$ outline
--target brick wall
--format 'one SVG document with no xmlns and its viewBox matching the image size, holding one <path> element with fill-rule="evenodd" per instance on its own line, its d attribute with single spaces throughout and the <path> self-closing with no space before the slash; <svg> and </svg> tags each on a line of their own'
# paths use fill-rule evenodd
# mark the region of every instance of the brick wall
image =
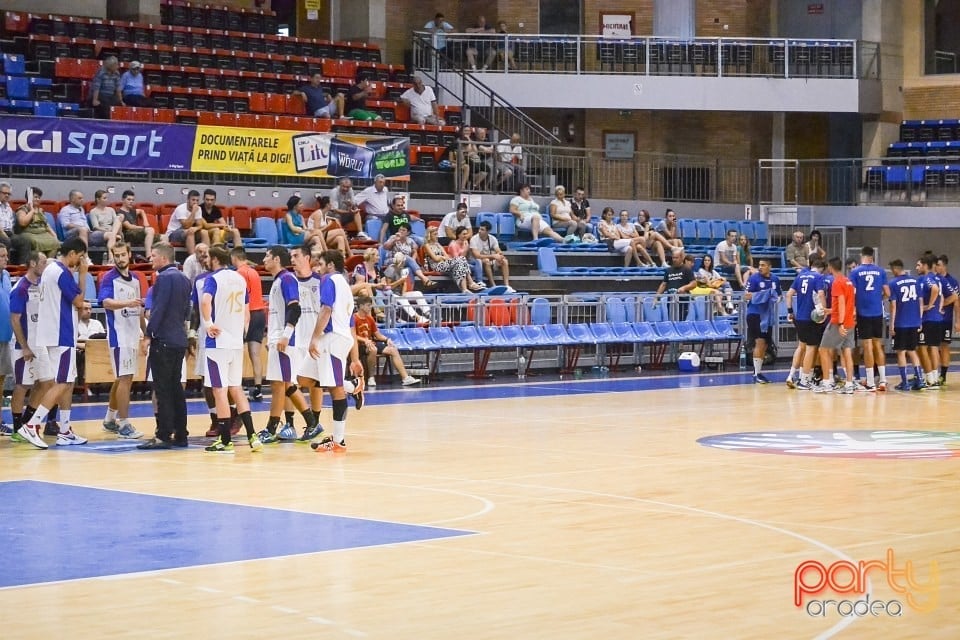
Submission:
<svg viewBox="0 0 960 640">
<path fill-rule="evenodd" d="M 444 13 L 448 22 L 459 28 L 457 21 L 459 3 L 451 0 L 437 0 L 427 3 L 416 0 L 387 0 L 386 5 L 386 44 L 381 58 L 384 62 L 392 64 L 405 64 L 404 56 L 406 51 L 412 48 L 412 32 L 420 29 L 431 20 L 438 11 Z"/>
<path fill-rule="evenodd" d="M 643 36 L 652 34 L 653 28 L 653 0 L 635 0 L 626 2 L 615 0 L 585 0 L 583 12 L 584 34 L 595 35 L 600 34 L 600 13 L 607 13 L 634 12 L 633 31 L 635 35 Z"/>
<path fill-rule="evenodd" d="M 960 118 L 960 82 L 950 85 L 904 88 L 904 104 L 903 119 L 927 119 Z"/>
<path fill-rule="evenodd" d="M 537 33 L 539 29 L 539 2 L 535 0 L 498 0 L 496 20 L 502 20 L 506 22 L 508 31 L 512 33 Z M 522 29 L 518 26 L 521 21 L 525 25 Z"/>
</svg>

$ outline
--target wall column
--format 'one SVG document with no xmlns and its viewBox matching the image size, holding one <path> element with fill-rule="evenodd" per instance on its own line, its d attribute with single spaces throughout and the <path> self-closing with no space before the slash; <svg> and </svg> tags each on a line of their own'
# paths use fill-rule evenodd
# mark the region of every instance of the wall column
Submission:
<svg viewBox="0 0 960 640">
<path fill-rule="evenodd" d="M 688 39 L 694 38 L 696 34 L 696 0 L 655 0 L 654 5 L 653 35 L 662 37 Z"/>
</svg>

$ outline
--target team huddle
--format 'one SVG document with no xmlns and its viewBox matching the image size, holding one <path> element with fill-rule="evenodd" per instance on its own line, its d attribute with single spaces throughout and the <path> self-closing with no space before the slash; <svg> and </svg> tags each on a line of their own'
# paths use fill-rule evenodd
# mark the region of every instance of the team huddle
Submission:
<svg viewBox="0 0 960 640">
<path fill-rule="evenodd" d="M 826 262 L 816 254 L 810 255 L 810 267 L 800 272 L 786 294 L 788 318 L 797 328 L 798 342 L 786 384 L 791 388 L 846 394 L 887 390 L 884 344 L 884 304 L 889 300 L 889 333 L 893 340 L 900 380 L 895 389 L 902 391 L 942 388 L 945 384 L 950 358 L 950 343 L 955 321 L 954 307 L 958 302 L 958 282 L 947 272 L 948 256 L 925 254 L 916 262 L 916 275 L 906 274 L 902 260 L 892 260 L 889 265 L 893 276 L 889 281 L 885 270 L 874 263 L 874 249 L 863 247 L 861 261 L 845 275 L 840 258 L 833 258 Z M 865 375 L 861 380 L 854 358 L 854 351 L 859 352 Z M 839 357 L 842 377 L 828 375 L 834 368 L 835 356 Z M 821 375 L 815 375 L 815 365 L 820 365 Z M 911 367 L 914 376 L 908 380 Z"/>
<path fill-rule="evenodd" d="M 186 381 L 186 354 L 194 351 L 215 425 L 216 440 L 204 450 L 213 453 L 233 453 L 231 404 L 244 428 L 252 451 L 261 451 L 264 445 L 286 439 L 310 442 L 315 451 L 344 451 L 348 388 L 358 408 L 362 405 L 363 367 L 359 359 L 354 322 L 354 298 L 343 274 L 343 254 L 331 250 L 312 256 L 309 247 L 271 247 L 262 262 L 274 279 L 270 292 L 266 328 L 268 350 L 267 377 L 272 389 L 270 420 L 259 434 L 255 430 L 248 400 L 242 388 L 244 343 L 252 328 L 248 280 L 231 267 L 231 253 L 219 245 L 209 248 L 207 270 L 191 283 L 177 267 L 172 246 L 160 243 L 151 247 L 151 258 L 156 274 L 154 285 L 143 299 L 140 281 L 129 271 L 130 248 L 121 243 L 112 248 L 114 267 L 104 275 L 98 298 L 106 312 L 108 348 L 115 378 L 103 427 L 123 439 L 143 436 L 129 421 L 129 391 L 143 355 L 147 356 L 148 381 L 152 378 L 157 425 L 155 437 L 139 445 L 140 449 L 168 449 L 188 446 L 186 402 L 183 385 Z M 58 260 L 48 260 L 41 252 L 29 255 L 27 272 L 9 294 L 14 336 L 12 359 L 15 379 L 13 439 L 47 449 L 41 428 L 52 406 L 59 404 L 61 419 L 57 446 L 86 444 L 70 427 L 70 400 L 76 376 L 78 312 L 85 300 L 73 272 L 84 283 L 87 271 L 86 244 L 77 239 L 64 241 Z M 284 432 L 278 428 L 287 400 L 303 415 L 307 427 L 298 439 L 289 420 Z M 332 434 L 326 434 L 318 419 L 324 388 L 332 398 Z M 300 387 L 310 389 L 308 403 Z"/>
</svg>

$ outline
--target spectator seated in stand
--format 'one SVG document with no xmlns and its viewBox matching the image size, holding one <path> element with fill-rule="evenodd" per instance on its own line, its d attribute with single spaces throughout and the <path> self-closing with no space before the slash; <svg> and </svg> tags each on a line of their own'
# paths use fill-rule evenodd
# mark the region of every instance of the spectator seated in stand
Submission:
<svg viewBox="0 0 960 640">
<path fill-rule="evenodd" d="M 639 213 L 636 225 L 639 232 L 644 239 L 648 254 L 655 251 L 660 259 L 660 266 L 668 266 L 668 262 L 666 258 L 666 252 L 672 251 L 673 247 L 669 241 L 654 229 L 649 211 L 645 209 L 641 209 Z"/>
<path fill-rule="evenodd" d="M 136 197 L 133 190 L 125 190 L 122 195 L 122 204 L 118 214 L 121 218 L 122 230 L 124 241 L 131 246 L 144 246 L 145 255 L 149 257 L 156 233 L 155 229 L 148 222 L 146 213 L 141 209 L 135 208 Z"/>
<path fill-rule="evenodd" d="M 390 205 L 389 192 L 386 185 L 386 177 L 382 174 L 377 174 L 374 178 L 374 183 L 364 189 L 357 195 L 356 204 L 363 207 L 364 211 L 368 217 L 372 216 L 382 221 L 390 211 Z M 378 241 L 382 243 L 382 235 Z"/>
<path fill-rule="evenodd" d="M 356 332 L 359 357 L 369 375 L 367 381 L 367 387 L 375 387 L 377 383 L 374 374 L 377 370 L 377 355 L 383 355 L 389 357 L 393 366 L 400 376 L 402 386 L 417 384 L 420 380 L 410 375 L 407 371 L 398 350 L 391 340 L 381 333 L 374 318 L 371 314 L 373 307 L 373 299 L 365 295 L 361 295 L 356 298 L 356 310 L 354 316 L 354 324 Z"/>
<path fill-rule="evenodd" d="M 566 198 L 566 194 L 564 185 L 558 185 L 555 189 L 555 199 L 549 203 L 549 212 L 552 228 L 559 233 L 564 234 L 566 238 L 582 238 L 588 229 L 588 223 L 579 218 L 574 218 L 572 205 Z"/>
<path fill-rule="evenodd" d="M 629 212 L 626 210 L 621 210 L 616 228 L 621 238 L 633 241 L 633 247 L 638 257 L 638 266 L 649 267 L 653 267 L 654 264 L 646 248 L 647 242 L 644 236 L 640 231 L 640 227 L 629 220 Z M 658 246 L 662 255 L 663 250 L 662 246 Z"/>
<path fill-rule="evenodd" d="M 298 196 L 291 196 L 288 200 L 286 205 L 287 209 L 280 226 L 281 230 L 281 243 L 286 245 L 299 246 L 304 243 L 306 230 L 305 223 L 302 213 L 303 206 L 302 199 Z"/>
<path fill-rule="evenodd" d="M 622 254 L 624 258 L 624 267 L 628 267 L 635 262 L 637 266 L 645 266 L 641 261 L 636 250 L 637 239 L 631 239 L 622 237 L 617 226 L 613 221 L 614 209 L 608 206 L 603 209 L 600 222 L 598 224 L 598 231 L 600 235 L 600 240 L 607 243 L 611 251 Z"/>
<path fill-rule="evenodd" d="M 305 104 L 306 113 L 314 117 L 331 119 L 343 116 L 344 108 L 344 97 L 340 94 L 332 95 L 329 89 L 322 85 L 322 72 L 313 70 L 307 84 L 292 92 L 291 95 L 301 98 Z"/>
<path fill-rule="evenodd" d="M 657 227 L 656 230 L 665 241 L 672 247 L 684 247 L 679 229 L 677 214 L 671 209 L 667 209 L 665 213 L 665 217 Z"/>
<path fill-rule="evenodd" d="M 306 244 L 316 245 L 322 250 L 333 249 L 342 253 L 346 259 L 350 255 L 349 242 L 345 232 L 336 218 L 331 213 L 331 207 L 330 198 L 322 195 L 318 202 L 320 207 L 309 216 L 306 225 Z"/>
<path fill-rule="evenodd" d="M 396 234 L 387 239 L 383 246 L 389 258 L 386 262 L 388 270 L 392 267 L 395 271 L 394 275 L 387 274 L 390 280 L 397 280 L 398 276 L 406 278 L 411 273 L 424 284 L 425 288 L 432 288 L 437 285 L 426 276 L 415 259 L 418 249 L 418 245 L 411 236 L 411 226 L 407 223 L 401 223 L 398 228 Z M 402 269 L 408 269 L 407 275 L 402 273 Z"/>
<path fill-rule="evenodd" d="M 701 260 L 701 266 L 695 275 L 698 282 L 698 288 L 706 286 L 710 291 L 717 315 L 723 315 L 733 311 L 732 296 L 733 290 L 728 281 L 714 269 L 713 257 L 708 253 Z M 698 294 L 696 289 L 690 293 Z M 726 305 L 722 302 L 726 299 Z"/>
<path fill-rule="evenodd" d="M 146 106 L 147 86 L 142 71 L 142 64 L 135 60 L 130 63 L 127 71 L 120 76 L 119 87 L 122 103 L 127 106 L 136 107 Z"/>
<path fill-rule="evenodd" d="M 26 238 L 30 243 L 30 249 L 40 252 L 47 256 L 54 257 L 60 246 L 60 242 L 55 231 L 48 222 L 47 217 L 41 205 L 42 191 L 36 187 L 27 188 L 26 203 L 19 207 L 15 213 L 19 231 L 16 235 L 22 238 Z M 25 249 L 26 241 L 19 240 Z M 19 241 L 15 237 L 15 242 Z"/>
<path fill-rule="evenodd" d="M 378 121 L 383 118 L 375 112 L 367 110 L 367 99 L 372 91 L 371 82 L 366 76 L 362 76 L 359 82 L 350 89 L 347 95 L 344 108 L 346 117 L 355 120 L 374 121 Z"/>
<path fill-rule="evenodd" d="M 242 238 L 239 230 L 231 225 L 224 217 L 222 211 L 216 204 L 217 194 L 214 189 L 204 189 L 201 210 L 201 218 L 199 222 L 202 229 L 207 232 L 211 245 L 226 244 L 228 237 L 232 240 L 234 247 L 242 247 Z"/>
<path fill-rule="evenodd" d="M 474 281 L 471 275 L 471 269 L 465 256 L 451 257 L 439 243 L 437 227 L 429 227 L 426 232 L 426 240 L 423 246 L 423 252 L 424 260 L 429 271 L 445 274 L 453 280 L 462 293 L 470 293 L 484 289 L 484 286 Z"/>
<path fill-rule="evenodd" d="M 112 263 L 112 257 L 113 249 L 118 239 L 122 239 L 122 218 L 116 214 L 115 210 L 107 204 L 110 194 L 104 190 L 96 190 L 94 205 L 90 210 L 88 214 L 92 230 L 89 246 L 99 246 L 106 245 L 107 251 L 103 263 L 108 264 Z"/>
<path fill-rule="evenodd" d="M 443 217 L 439 226 L 439 241 L 441 245 L 447 246 L 457 238 L 457 229 L 464 227 L 472 231 L 472 224 L 468 212 L 468 206 L 464 201 L 457 205 L 456 210 L 448 213 Z"/>
<path fill-rule="evenodd" d="M 535 242 L 542 233 L 558 242 L 563 242 L 563 238 L 548 226 L 539 212 L 539 205 L 530 195 L 531 188 L 529 184 L 522 184 L 518 190 L 518 194 L 510 202 L 510 212 L 517 220 L 517 228 L 530 231 Z"/>
<path fill-rule="evenodd" d="M 399 99 L 410 107 L 411 121 L 421 125 L 426 124 L 444 126 L 445 122 L 439 115 L 438 105 L 433 89 L 425 85 L 419 76 L 414 76 L 413 81 L 413 87 L 406 90 Z"/>
<path fill-rule="evenodd" d="M 91 244 L 91 231 L 88 218 L 83 207 L 83 193 L 75 189 L 68 193 L 68 203 L 62 207 L 58 214 L 58 221 L 64 238 L 69 239 L 78 236 L 89 248 Z M 103 247 L 103 237 L 100 233 L 98 245 Z"/>
<path fill-rule="evenodd" d="M 346 231 L 348 225 L 353 223 L 356 231 L 356 238 L 362 240 L 370 240 L 369 236 L 364 232 L 358 199 L 352 187 L 352 179 L 344 177 L 338 181 L 338 185 L 332 188 L 329 195 L 332 211 L 339 219 L 341 227 Z"/>
</svg>

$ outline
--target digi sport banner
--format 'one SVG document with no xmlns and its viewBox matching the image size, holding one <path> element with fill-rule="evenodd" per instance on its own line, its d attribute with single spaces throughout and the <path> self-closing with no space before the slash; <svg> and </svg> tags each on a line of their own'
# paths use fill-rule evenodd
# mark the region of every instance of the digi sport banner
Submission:
<svg viewBox="0 0 960 640">
<path fill-rule="evenodd" d="M 409 138 L 214 126 L 136 123 L 72 119 L 0 116 L 0 165 L 41 166 L 211 172 L 288 176 L 371 178 L 380 173 L 392 179 L 409 179 Z"/>
</svg>

